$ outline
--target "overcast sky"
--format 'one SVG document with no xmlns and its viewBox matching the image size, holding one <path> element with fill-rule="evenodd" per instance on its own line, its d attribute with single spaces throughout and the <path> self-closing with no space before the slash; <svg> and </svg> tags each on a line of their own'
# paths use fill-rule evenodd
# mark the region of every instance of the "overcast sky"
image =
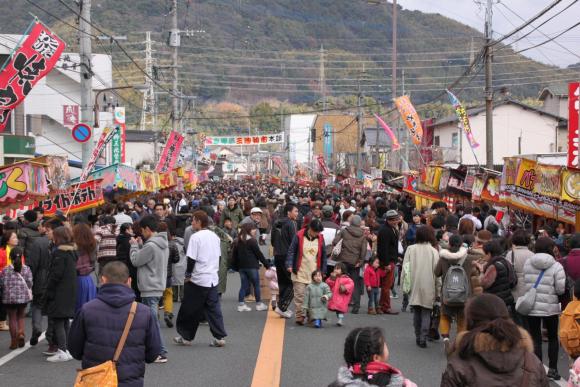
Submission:
<svg viewBox="0 0 580 387">
<path fill-rule="evenodd" d="M 404 9 L 417 10 L 429 13 L 438 13 L 483 31 L 484 25 L 486 0 L 397 0 Z M 494 37 L 498 37 L 520 26 L 524 21 L 518 17 L 528 20 L 553 1 L 549 0 L 493 0 L 493 25 Z M 551 43 L 522 53 L 544 63 L 565 67 L 571 64 L 580 62 L 580 26 L 554 40 L 565 48 L 555 43 Z M 545 35 L 552 37 L 570 27 L 580 20 L 580 2 L 578 2 L 528 36 L 515 43 L 515 48 L 519 50 L 541 43 L 548 39 Z M 537 26 L 570 4 L 574 0 L 564 0 L 532 25 Z M 530 29 L 524 29 L 520 36 L 530 31 Z M 510 11 L 514 11 L 519 17 Z M 513 37 L 510 41 L 517 39 Z"/>
</svg>

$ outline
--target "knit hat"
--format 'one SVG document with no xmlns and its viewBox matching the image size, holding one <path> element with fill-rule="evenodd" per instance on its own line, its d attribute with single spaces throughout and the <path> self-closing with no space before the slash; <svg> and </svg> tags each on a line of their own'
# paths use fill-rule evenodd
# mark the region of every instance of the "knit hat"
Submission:
<svg viewBox="0 0 580 387">
<path fill-rule="evenodd" d="M 475 239 L 476 241 L 477 242 L 481 244 L 488 242 L 492 240 L 492 233 L 486 230 L 482 230 L 478 232 Z"/>
<path fill-rule="evenodd" d="M 400 217 L 399 213 L 395 210 L 390 210 L 386 212 L 385 218 L 388 220 L 394 219 L 398 219 Z"/>
<path fill-rule="evenodd" d="M 350 221 L 350 224 L 353 226 L 357 226 L 357 227 L 361 225 L 361 221 L 362 221 L 361 217 L 358 215 L 353 215 Z"/>
</svg>

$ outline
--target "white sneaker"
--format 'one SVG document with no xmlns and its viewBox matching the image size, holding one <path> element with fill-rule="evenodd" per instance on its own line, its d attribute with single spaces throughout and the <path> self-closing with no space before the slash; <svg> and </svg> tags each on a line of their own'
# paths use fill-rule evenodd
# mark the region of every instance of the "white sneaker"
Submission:
<svg viewBox="0 0 580 387">
<path fill-rule="evenodd" d="M 68 350 L 65 352 L 69 358 L 69 360 L 73 360 L 74 359 L 73 357 Z"/>
<path fill-rule="evenodd" d="M 278 307 L 276 307 L 275 312 L 283 318 L 290 319 L 292 316 L 292 311 L 288 310 L 287 311 L 283 311 Z"/>
<path fill-rule="evenodd" d="M 223 347 L 227 344 L 226 343 L 225 339 L 221 339 L 213 338 L 211 342 L 210 341 L 210 346 L 213 347 Z"/>
<path fill-rule="evenodd" d="M 444 337 L 446 338 L 443 338 L 444 350 L 446 356 L 447 354 L 447 357 L 450 353 L 450 341 L 448 337 Z"/>
<path fill-rule="evenodd" d="M 336 322 L 337 326 L 342 326 L 344 325 L 343 318 L 338 318 L 337 323 Z"/>
<path fill-rule="evenodd" d="M 183 337 L 179 336 L 178 336 L 173 338 L 173 342 L 178 345 L 187 346 L 191 346 L 192 344 L 192 342 L 188 340 L 185 340 Z"/>
<path fill-rule="evenodd" d="M 250 307 L 249 307 L 244 303 L 238 305 L 237 310 L 239 312 L 248 312 L 252 310 Z"/>
<path fill-rule="evenodd" d="M 268 310 L 268 306 L 262 302 L 258 303 L 257 303 L 255 307 L 256 311 L 264 311 Z"/>
<path fill-rule="evenodd" d="M 69 361 L 72 359 L 66 352 L 59 349 L 55 355 L 51 356 L 46 359 L 47 361 L 55 363 L 58 362 L 64 362 Z"/>
</svg>

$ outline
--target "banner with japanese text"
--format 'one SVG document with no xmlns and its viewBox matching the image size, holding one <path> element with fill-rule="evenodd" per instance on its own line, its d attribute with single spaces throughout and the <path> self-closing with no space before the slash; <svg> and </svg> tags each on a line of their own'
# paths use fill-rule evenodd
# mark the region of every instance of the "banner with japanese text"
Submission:
<svg viewBox="0 0 580 387">
<path fill-rule="evenodd" d="M 107 144 L 112 138 L 116 130 L 112 130 L 109 128 L 105 128 L 102 132 L 100 137 L 95 147 L 87 165 L 83 170 L 79 180 L 80 182 L 84 182 L 92 171 L 96 164 L 97 160 Z"/>
<path fill-rule="evenodd" d="M 112 158 L 112 164 L 119 164 L 125 162 L 125 152 L 126 134 L 125 111 L 125 107 L 115 107 L 114 111 L 114 115 L 115 133 L 113 137 L 111 142 Z"/>
<path fill-rule="evenodd" d="M 177 131 L 172 131 L 169 136 L 166 143 L 156 169 L 157 172 L 166 172 L 172 170 L 179 155 L 184 138 Z"/>
<path fill-rule="evenodd" d="M 318 163 L 320 168 L 320 170 L 325 177 L 329 176 L 329 171 L 324 159 L 325 158 L 321 155 L 318 155 L 317 158 Z"/>
<path fill-rule="evenodd" d="M 580 120 L 579 116 L 580 112 L 580 82 L 569 83 L 568 106 L 569 115 L 568 120 L 568 151 L 567 164 L 568 168 L 573 168 L 580 169 L 580 163 L 579 158 L 580 146 L 579 142 L 580 138 L 579 132 Z"/>
<path fill-rule="evenodd" d="M 56 64 L 65 47 L 65 43 L 40 22 L 35 22 L 27 37 L 14 52 L 6 66 L 0 74 L 0 133 L 4 130 L 7 124 L 11 111 L 21 103 L 30 92 L 36 83 L 50 72 Z"/>
<path fill-rule="evenodd" d="M 48 198 L 38 203 L 43 209 L 45 215 L 53 215 L 58 211 L 67 212 L 67 208 L 69 214 L 84 211 L 95 207 L 102 204 L 104 200 L 100 182 L 102 180 L 93 180 L 79 184 L 78 189 L 75 196 L 75 191 L 78 185 L 72 186 L 65 190 L 61 190 L 50 193 Z"/>
<path fill-rule="evenodd" d="M 421 144 L 423 136 L 423 131 L 420 119 L 417 113 L 408 96 L 404 95 L 395 99 L 394 102 L 402 118 L 410 133 L 413 143 L 418 146 Z"/>
<path fill-rule="evenodd" d="M 277 144 L 284 143 L 284 133 L 278 133 L 274 134 L 263 134 L 244 136 L 205 136 L 205 145 L 210 145 L 214 146 L 219 145 L 244 145 L 248 146 L 253 145 L 258 145 Z"/>
<path fill-rule="evenodd" d="M 479 147 L 479 143 L 475 139 L 472 131 L 467 113 L 465 109 L 456 96 L 448 90 L 447 91 L 450 102 L 454 108 L 459 121 L 459 127 L 463 129 L 469 144 L 473 149 Z"/>
<path fill-rule="evenodd" d="M 30 163 L 22 163 L 0 170 L 0 205 L 3 206 L 13 203 L 23 204 L 31 198 L 46 195 L 49 191 L 44 167 Z"/>
<path fill-rule="evenodd" d="M 535 171 L 535 183 L 533 188 L 533 192 L 540 195 L 559 199 L 561 196 L 561 167 L 552 165 L 537 164 Z"/>
<path fill-rule="evenodd" d="M 78 124 L 79 122 L 79 105 L 63 105 L 63 126 L 71 128 Z"/>
</svg>

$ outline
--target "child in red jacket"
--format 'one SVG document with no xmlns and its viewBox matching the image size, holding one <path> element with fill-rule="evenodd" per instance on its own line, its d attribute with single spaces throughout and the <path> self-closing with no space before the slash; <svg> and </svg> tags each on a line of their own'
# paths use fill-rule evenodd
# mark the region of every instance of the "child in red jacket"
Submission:
<svg viewBox="0 0 580 387">
<path fill-rule="evenodd" d="M 381 285 L 382 279 L 386 276 L 386 272 L 380 267 L 380 263 L 379 258 L 374 258 L 371 264 L 367 264 L 364 273 L 364 282 L 367 292 L 369 298 L 368 305 L 368 314 L 371 315 L 382 314 L 381 308 L 378 308 L 379 296 L 381 289 Z"/>
<path fill-rule="evenodd" d="M 349 303 L 351 299 L 354 286 L 354 282 L 347 274 L 347 269 L 343 262 L 338 262 L 335 267 L 334 270 L 326 281 L 332 291 L 332 296 L 328 304 L 328 310 L 335 311 L 337 315 L 337 325 L 342 327 L 343 323 L 344 315 L 348 310 Z"/>
</svg>

